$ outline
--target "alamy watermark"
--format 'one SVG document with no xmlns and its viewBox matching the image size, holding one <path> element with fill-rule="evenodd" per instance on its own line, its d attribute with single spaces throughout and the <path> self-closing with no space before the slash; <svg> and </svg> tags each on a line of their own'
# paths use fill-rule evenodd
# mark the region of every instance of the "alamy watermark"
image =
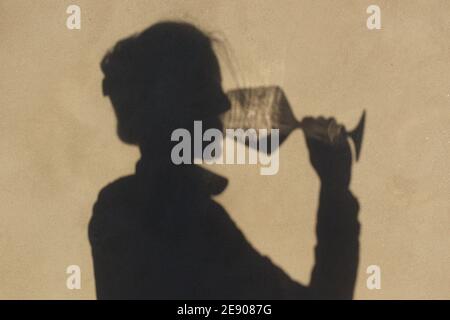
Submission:
<svg viewBox="0 0 450 320">
<path fill-rule="evenodd" d="M 274 175 L 278 173 L 279 167 L 279 129 L 271 129 L 270 132 L 266 129 L 225 129 L 226 140 L 224 139 L 223 132 L 217 129 L 213 128 L 208 129 L 203 132 L 202 121 L 194 121 L 194 138 L 187 129 L 179 128 L 173 131 L 171 137 L 171 141 L 179 142 L 172 148 L 171 155 L 171 159 L 173 163 L 177 165 L 184 164 L 223 164 L 260 164 L 260 175 Z M 249 146 L 248 151 L 244 146 L 245 143 Z M 203 149 L 204 142 L 210 142 L 204 147 Z"/>
<path fill-rule="evenodd" d="M 81 268 L 77 265 L 69 265 L 66 269 L 66 274 L 70 275 L 66 278 L 66 285 L 67 289 L 72 290 L 80 290 L 81 288 Z"/>
</svg>

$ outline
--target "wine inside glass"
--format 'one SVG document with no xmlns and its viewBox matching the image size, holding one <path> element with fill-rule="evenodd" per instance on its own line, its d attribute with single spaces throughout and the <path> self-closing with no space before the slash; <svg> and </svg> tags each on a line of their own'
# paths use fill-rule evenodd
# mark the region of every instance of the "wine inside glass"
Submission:
<svg viewBox="0 0 450 320">
<path fill-rule="evenodd" d="M 268 133 L 272 129 L 279 129 L 280 146 L 295 128 L 300 128 L 310 137 L 326 143 L 339 143 L 337 138 L 343 130 L 353 143 L 355 148 L 356 159 L 359 159 L 365 122 L 365 111 L 364 111 L 358 124 L 354 130 L 347 132 L 345 127 L 338 124 L 333 120 L 329 122 L 328 127 L 318 125 L 313 122 L 303 120 L 299 121 L 295 118 L 291 107 L 282 89 L 278 86 L 269 86 L 265 87 L 257 87 L 231 90 L 227 92 L 231 105 L 231 109 L 222 116 L 223 125 L 225 129 L 242 129 L 244 130 L 253 129 L 257 130 L 266 129 Z"/>
</svg>

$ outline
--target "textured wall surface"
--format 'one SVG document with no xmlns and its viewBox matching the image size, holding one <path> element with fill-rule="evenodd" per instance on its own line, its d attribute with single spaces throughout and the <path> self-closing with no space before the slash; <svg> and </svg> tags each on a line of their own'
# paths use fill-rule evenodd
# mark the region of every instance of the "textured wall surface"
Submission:
<svg viewBox="0 0 450 320">
<path fill-rule="evenodd" d="M 278 84 L 283 87 L 298 118 L 308 115 L 332 115 L 350 127 L 356 123 L 363 109 L 367 110 L 368 118 L 361 160 L 353 168 L 352 189 L 361 203 L 361 259 L 355 297 L 359 299 L 424 298 L 450 298 L 450 233 L 450 170 L 448 161 L 450 154 L 450 1 L 352 1 L 298 0 L 156 1 L 87 0 L 67 1 L 0 0 L 0 147 L 0 298 L 69 298 L 95 298 L 92 264 L 86 228 L 98 191 L 111 180 L 133 172 L 138 150 L 120 143 L 115 134 L 115 119 L 108 100 L 102 97 L 99 63 L 103 55 L 117 40 L 140 30 L 161 19 L 184 19 L 227 38 L 240 77 L 246 85 Z M 255 247 L 269 256 L 295 279 L 307 284 L 313 263 L 314 229 L 319 183 L 309 163 L 305 144 L 301 131 L 295 131 L 281 148 L 279 173 L 274 176 L 260 176 L 258 166 L 219 166 L 212 169 L 230 179 L 229 188 L 218 198 Z M 382 30 L 369 31 L 366 26 L 366 8 L 374 2 L 382 9 Z M 66 27 L 66 7 L 74 2 L 82 9 L 82 29 L 70 31 Z M 382 272 L 382 290 L 366 289 L 366 267 L 373 264 L 380 265 Z M 66 289 L 66 266 L 78 264 L 82 270 L 82 290 Z M 224 64 L 224 87 L 237 86 Z"/>
</svg>

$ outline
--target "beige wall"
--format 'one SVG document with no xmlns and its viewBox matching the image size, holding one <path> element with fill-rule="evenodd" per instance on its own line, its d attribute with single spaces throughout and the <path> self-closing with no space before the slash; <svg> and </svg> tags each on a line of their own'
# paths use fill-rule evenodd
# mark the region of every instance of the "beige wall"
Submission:
<svg viewBox="0 0 450 320">
<path fill-rule="evenodd" d="M 187 19 L 210 31 L 222 32 L 227 38 L 240 65 L 239 73 L 247 85 L 278 84 L 283 86 L 298 117 L 309 115 L 333 115 L 351 127 L 365 108 L 369 114 L 361 161 L 354 166 L 352 188 L 361 202 L 362 244 L 356 298 L 450 298 L 449 211 L 450 180 L 448 163 L 450 143 L 450 1 L 327 1 L 322 0 L 220 1 L 121 1 L 91 0 L 63 1 L 1 0 L 0 5 L 0 147 L 0 298 L 95 298 L 87 225 L 97 193 L 102 186 L 118 177 L 132 172 L 138 155 L 137 149 L 121 144 L 115 136 L 115 122 L 108 101 L 101 96 L 99 61 L 106 50 L 120 38 L 142 29 L 160 19 L 175 18 Z M 261 252 L 269 255 L 295 278 L 307 284 L 313 260 L 315 210 L 317 205 L 318 182 L 310 166 L 301 132 L 294 132 L 281 149 L 281 170 L 277 176 L 260 176 L 256 166 L 219 167 L 214 169 L 230 178 L 229 188 L 219 198 L 246 235 Z M 65 267 L 76 263 L 82 267 L 82 290 L 69 291 L 65 286 Z M 74 2 L 82 7 L 82 30 L 70 31 L 65 28 L 66 7 Z M 366 27 L 366 7 L 373 3 L 380 5 L 382 12 L 382 31 L 369 31 Z M 365 286 L 367 265 L 376 264 L 382 268 L 382 290 L 369 291 Z M 229 73 L 224 71 L 226 88 L 234 86 Z"/>
</svg>

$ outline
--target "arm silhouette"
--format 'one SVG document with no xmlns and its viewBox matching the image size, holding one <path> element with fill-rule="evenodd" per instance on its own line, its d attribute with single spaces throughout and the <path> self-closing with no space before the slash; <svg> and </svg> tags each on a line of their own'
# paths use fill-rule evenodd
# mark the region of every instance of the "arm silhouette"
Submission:
<svg viewBox="0 0 450 320">
<path fill-rule="evenodd" d="M 309 287 L 314 298 L 321 299 L 353 299 L 359 256 L 359 235 L 360 227 L 357 217 L 359 209 L 358 202 L 349 189 L 352 162 L 350 146 L 344 132 L 336 145 L 328 144 L 309 138 L 305 135 L 307 144 L 310 154 L 310 160 L 320 179 L 321 183 L 316 229 L 317 243 L 315 250 L 315 263 L 312 273 Z M 320 118 L 316 119 L 309 118 L 308 121 L 314 121 L 320 125 L 327 125 L 331 119 Z"/>
</svg>

